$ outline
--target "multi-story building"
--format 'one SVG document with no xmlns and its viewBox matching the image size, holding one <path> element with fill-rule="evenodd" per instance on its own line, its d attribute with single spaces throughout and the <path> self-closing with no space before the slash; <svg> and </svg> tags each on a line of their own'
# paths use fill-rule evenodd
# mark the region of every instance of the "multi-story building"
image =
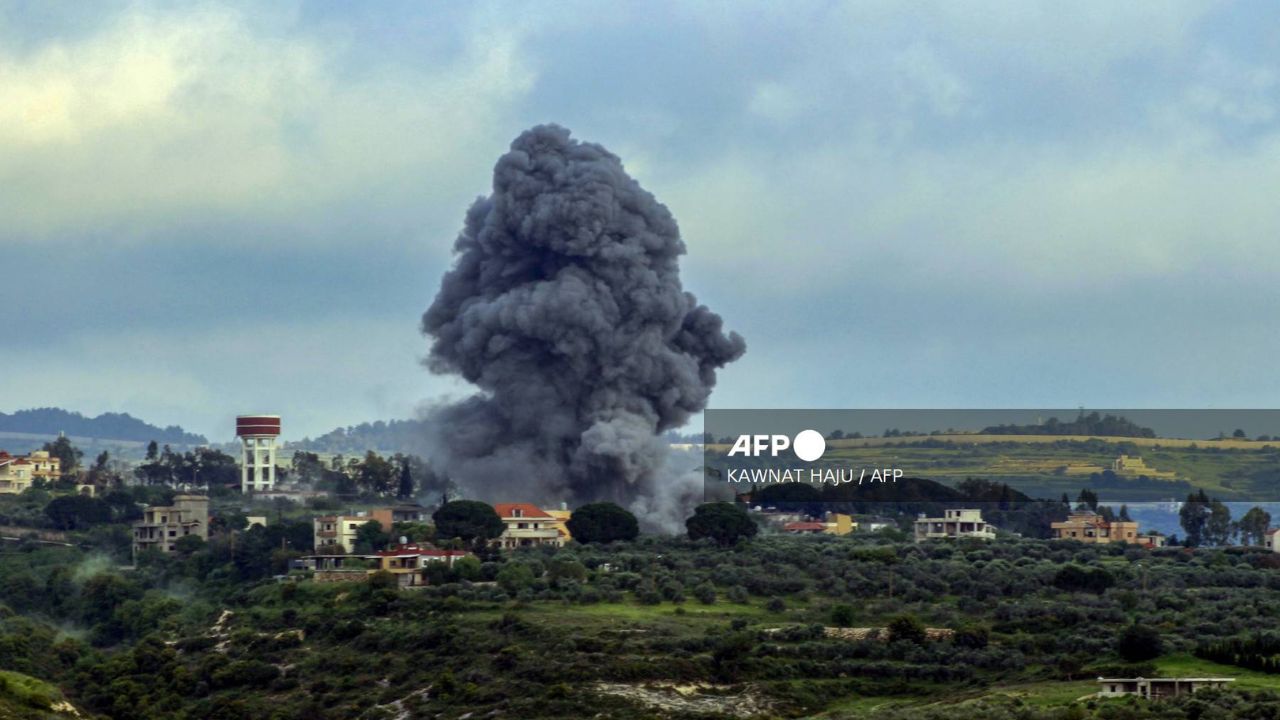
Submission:
<svg viewBox="0 0 1280 720">
<path fill-rule="evenodd" d="M 1055 539 L 1068 539 L 1091 544 L 1099 543 L 1122 542 L 1130 544 L 1145 544 L 1138 534 L 1138 522 L 1117 520 L 1108 521 L 1093 511 L 1079 510 L 1070 513 L 1067 520 L 1050 524 Z"/>
<path fill-rule="evenodd" d="M 24 458 L 19 456 L 13 456 L 6 452 L 0 450 L 0 494 L 19 494 L 31 487 L 33 480 L 31 462 Z"/>
<path fill-rule="evenodd" d="M 423 506 L 415 504 L 405 504 L 382 508 L 373 509 L 369 512 L 371 519 L 379 521 L 384 530 L 389 532 L 395 523 L 413 523 L 424 522 L 428 517 L 426 510 Z"/>
<path fill-rule="evenodd" d="M 937 539 L 969 538 L 987 540 L 994 539 L 996 535 L 996 527 L 984 521 L 980 509 L 945 509 L 943 517 L 928 518 L 922 515 L 915 521 L 914 532 L 916 542 Z"/>
<path fill-rule="evenodd" d="M 175 496 L 171 506 L 149 506 L 144 510 L 143 518 L 133 524 L 133 549 L 135 557 L 139 551 L 152 548 L 165 552 L 172 552 L 179 538 L 194 535 L 207 541 L 209 516 L 208 511 L 209 501 L 206 496 L 182 494 Z"/>
<path fill-rule="evenodd" d="M 531 503 L 500 503 L 494 505 L 494 509 L 506 525 L 504 532 L 493 542 L 499 547 L 505 549 L 547 545 L 560 548 L 566 541 L 567 537 L 557 526 L 557 519 Z"/>
<path fill-rule="evenodd" d="M 25 456 L 16 456 L 0 450 L 0 494 L 19 494 L 29 488 L 37 479 L 51 482 L 61 477 L 60 459 L 43 450 L 35 451 Z"/>
<path fill-rule="evenodd" d="M 1140 456 L 1130 456 L 1122 454 L 1112 463 L 1111 470 L 1117 475 L 1131 477 L 1145 476 L 1154 479 L 1175 479 L 1177 475 L 1174 471 L 1162 471 L 1148 466 Z"/>
<path fill-rule="evenodd" d="M 559 531 L 566 542 L 572 539 L 572 535 L 568 527 L 567 522 L 572 516 L 572 511 L 568 510 L 566 503 L 561 503 L 559 509 L 545 510 L 545 512 L 553 518 L 555 528 Z"/>
<path fill-rule="evenodd" d="M 314 518 L 314 546 L 317 552 L 340 545 L 344 552 L 349 554 L 355 552 L 356 538 L 359 527 L 375 519 L 368 513 L 363 511 L 354 514 L 319 516 Z"/>
<path fill-rule="evenodd" d="M 61 459 L 44 450 L 32 452 L 24 458 L 30 462 L 34 479 L 43 479 L 51 482 L 60 479 L 62 475 L 60 463 Z"/>
<path fill-rule="evenodd" d="M 341 546 L 347 554 L 355 553 L 356 538 L 359 528 L 370 521 L 377 521 L 385 532 L 391 532 L 394 523 L 405 522 L 422 522 L 427 516 L 423 506 L 407 504 L 383 508 L 378 508 L 341 515 L 318 516 L 313 519 L 314 546 L 318 552 L 326 547 Z"/>
<path fill-rule="evenodd" d="M 361 582 L 380 569 L 395 576 L 400 587 L 417 587 L 427 584 L 425 569 L 435 563 L 443 563 L 450 568 L 461 558 L 471 556 L 469 552 L 461 550 L 446 550 L 404 543 L 369 555 L 312 555 L 301 559 L 299 568 L 313 571 L 313 579 L 318 582 Z"/>
</svg>

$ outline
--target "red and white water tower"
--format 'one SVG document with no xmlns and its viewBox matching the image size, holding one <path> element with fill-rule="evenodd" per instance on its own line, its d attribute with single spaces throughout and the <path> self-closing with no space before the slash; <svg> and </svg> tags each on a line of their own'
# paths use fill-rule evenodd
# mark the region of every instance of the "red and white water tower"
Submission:
<svg viewBox="0 0 1280 720">
<path fill-rule="evenodd" d="M 281 421 L 279 415 L 241 415 L 236 417 L 236 433 L 242 443 L 242 492 L 273 490 L 276 480 L 276 442 L 281 430 Z"/>
</svg>

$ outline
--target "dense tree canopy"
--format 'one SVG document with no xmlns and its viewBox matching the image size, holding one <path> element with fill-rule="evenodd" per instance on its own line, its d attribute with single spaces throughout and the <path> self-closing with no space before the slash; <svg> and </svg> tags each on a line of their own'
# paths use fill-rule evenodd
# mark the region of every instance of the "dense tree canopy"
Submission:
<svg viewBox="0 0 1280 720">
<path fill-rule="evenodd" d="M 686 526 L 689 537 L 694 540 L 709 538 L 722 545 L 732 545 L 745 538 L 754 537 L 758 532 L 758 527 L 742 507 L 731 503 L 706 503 L 695 508 L 695 514 L 686 521 Z"/>
<path fill-rule="evenodd" d="M 458 538 L 469 542 L 496 538 L 503 532 L 505 525 L 493 507 L 482 502 L 470 500 L 458 500 L 445 503 L 433 514 L 437 539 Z"/>
<path fill-rule="evenodd" d="M 566 525 L 574 540 L 583 543 L 604 543 L 621 540 L 633 540 L 639 535 L 638 522 L 634 515 L 616 504 L 608 502 L 602 502 L 585 505 L 574 510 Z"/>
</svg>

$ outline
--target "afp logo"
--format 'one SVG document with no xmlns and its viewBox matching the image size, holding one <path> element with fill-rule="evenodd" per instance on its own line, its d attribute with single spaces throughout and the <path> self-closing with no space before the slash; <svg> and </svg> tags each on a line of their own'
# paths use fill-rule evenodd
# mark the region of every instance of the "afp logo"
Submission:
<svg viewBox="0 0 1280 720">
<path fill-rule="evenodd" d="M 799 432 L 793 439 L 786 435 L 777 434 L 769 435 L 759 434 L 738 436 L 727 456 L 759 457 L 766 453 L 773 457 L 777 457 L 779 453 L 791 448 L 799 459 L 810 462 L 820 459 L 824 453 L 826 448 L 824 436 L 817 431 L 810 429 Z"/>
</svg>

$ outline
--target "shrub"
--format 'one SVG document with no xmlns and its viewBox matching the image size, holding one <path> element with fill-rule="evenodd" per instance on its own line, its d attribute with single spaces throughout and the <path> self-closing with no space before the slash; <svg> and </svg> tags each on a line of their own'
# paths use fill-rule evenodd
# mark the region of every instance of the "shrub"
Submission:
<svg viewBox="0 0 1280 720">
<path fill-rule="evenodd" d="M 890 642 L 904 641 L 919 644 L 923 643 L 926 638 L 925 626 L 914 616 L 905 614 L 896 617 L 888 623 L 887 628 Z"/>
<path fill-rule="evenodd" d="M 1163 643 L 1159 632 L 1150 627 L 1139 625 L 1135 622 L 1127 627 L 1121 634 L 1117 640 L 1116 649 L 1119 655 L 1127 662 L 1134 663 L 1156 659 L 1163 651 Z"/>
<path fill-rule="evenodd" d="M 856 612 L 852 606 L 845 604 L 841 604 L 833 607 L 830 614 L 831 624 L 838 627 L 852 627 L 856 621 Z"/>
</svg>

